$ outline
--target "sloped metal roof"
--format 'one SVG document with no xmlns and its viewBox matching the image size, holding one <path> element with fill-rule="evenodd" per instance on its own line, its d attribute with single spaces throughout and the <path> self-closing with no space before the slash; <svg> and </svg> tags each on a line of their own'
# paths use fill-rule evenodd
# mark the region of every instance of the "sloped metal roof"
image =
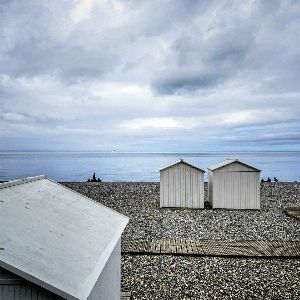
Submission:
<svg viewBox="0 0 300 300">
<path fill-rule="evenodd" d="M 0 266 L 67 299 L 87 299 L 125 227 L 128 222 L 128 218 L 86 197 L 42 176 L 29 178 L 0 184 L 0 249 Z"/>
<path fill-rule="evenodd" d="M 232 163 L 236 162 L 243 165 L 248 167 L 252 169 L 260 172 L 261 170 L 258 169 L 242 162 L 241 162 L 237 159 L 227 159 L 225 160 L 220 162 L 216 164 L 209 166 L 208 169 L 213 171 L 217 169 L 221 168 Z"/>
<path fill-rule="evenodd" d="M 166 166 L 160 169 L 160 171 L 167 169 L 181 163 L 183 163 L 191 167 L 203 172 L 204 174 L 205 172 L 206 171 L 202 169 L 191 164 L 186 162 L 182 159 L 180 159 L 180 160 L 172 164 Z"/>
</svg>

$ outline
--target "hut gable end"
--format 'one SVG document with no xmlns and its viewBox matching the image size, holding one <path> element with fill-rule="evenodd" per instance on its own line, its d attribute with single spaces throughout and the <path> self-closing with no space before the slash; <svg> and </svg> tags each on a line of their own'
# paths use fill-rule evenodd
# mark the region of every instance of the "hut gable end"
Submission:
<svg viewBox="0 0 300 300">
<path fill-rule="evenodd" d="M 190 168 L 192 168 L 196 170 L 198 170 L 204 173 L 206 172 L 202 169 L 188 163 L 181 159 L 180 161 L 179 159 L 179 161 L 172 164 L 166 166 L 160 169 L 160 173 L 161 172 L 167 169 L 172 168 L 179 167 L 179 165 L 184 165 Z"/>
<path fill-rule="evenodd" d="M 260 170 L 256 168 L 239 161 L 240 160 L 234 159 L 236 160 L 231 159 L 227 159 L 227 160 L 221 162 L 217 164 L 211 166 L 207 168 L 214 172 L 226 172 L 230 171 L 235 172 L 260 172 Z"/>
<path fill-rule="evenodd" d="M 228 171 L 235 172 L 257 172 L 258 170 L 243 163 L 239 162 L 234 162 L 232 163 L 231 163 L 215 170 L 213 171 L 225 172 L 223 171 L 230 172 Z"/>
</svg>

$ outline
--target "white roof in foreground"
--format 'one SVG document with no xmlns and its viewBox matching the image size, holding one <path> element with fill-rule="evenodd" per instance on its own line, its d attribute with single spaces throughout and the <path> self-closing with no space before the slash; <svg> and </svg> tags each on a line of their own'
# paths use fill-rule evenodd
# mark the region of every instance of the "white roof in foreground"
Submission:
<svg viewBox="0 0 300 300">
<path fill-rule="evenodd" d="M 44 175 L 0 184 L 0 266 L 57 294 L 68 299 L 87 299 L 104 266 L 128 222 L 128 218 L 86 197 L 48 179 Z"/>
<path fill-rule="evenodd" d="M 225 160 L 220 162 L 216 164 L 209 166 L 208 169 L 213 171 L 214 170 L 221 168 L 229 164 L 236 162 L 246 166 L 253 169 L 257 171 L 261 171 L 260 170 L 256 168 L 239 161 L 238 159 L 227 159 Z"/>
</svg>

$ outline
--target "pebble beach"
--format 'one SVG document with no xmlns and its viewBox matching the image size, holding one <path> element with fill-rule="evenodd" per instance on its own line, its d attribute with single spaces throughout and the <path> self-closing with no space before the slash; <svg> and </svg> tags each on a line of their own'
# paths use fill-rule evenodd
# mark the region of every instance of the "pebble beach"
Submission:
<svg viewBox="0 0 300 300">
<path fill-rule="evenodd" d="M 181 238 L 199 240 L 203 239 L 220 240 L 261 240 L 300 241 L 300 221 L 286 214 L 283 210 L 289 207 L 300 206 L 300 183 L 261 183 L 261 211 L 218 210 L 206 209 L 201 210 L 181 209 L 159 209 L 159 183 L 64 183 L 64 185 L 97 201 L 129 217 L 130 221 L 122 237 L 129 240 L 151 238 Z M 168 255 L 135 255 L 123 254 L 122 259 L 122 290 L 130 291 L 133 299 L 300 299 L 300 259 L 295 259 L 238 258 L 178 256 Z M 205 184 L 206 197 L 207 201 L 207 184 Z"/>
</svg>

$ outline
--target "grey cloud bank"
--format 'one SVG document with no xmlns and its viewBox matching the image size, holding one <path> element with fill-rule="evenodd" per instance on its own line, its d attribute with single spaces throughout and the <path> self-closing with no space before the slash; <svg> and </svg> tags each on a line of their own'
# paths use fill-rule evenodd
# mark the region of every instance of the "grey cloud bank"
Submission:
<svg viewBox="0 0 300 300">
<path fill-rule="evenodd" d="M 0 150 L 107 150 L 116 149 L 122 151 L 194 151 L 223 149 L 242 150 L 300 150 L 300 85 L 300 3 L 295 1 L 133 1 L 78 0 L 74 1 L 0 1 Z"/>
</svg>

